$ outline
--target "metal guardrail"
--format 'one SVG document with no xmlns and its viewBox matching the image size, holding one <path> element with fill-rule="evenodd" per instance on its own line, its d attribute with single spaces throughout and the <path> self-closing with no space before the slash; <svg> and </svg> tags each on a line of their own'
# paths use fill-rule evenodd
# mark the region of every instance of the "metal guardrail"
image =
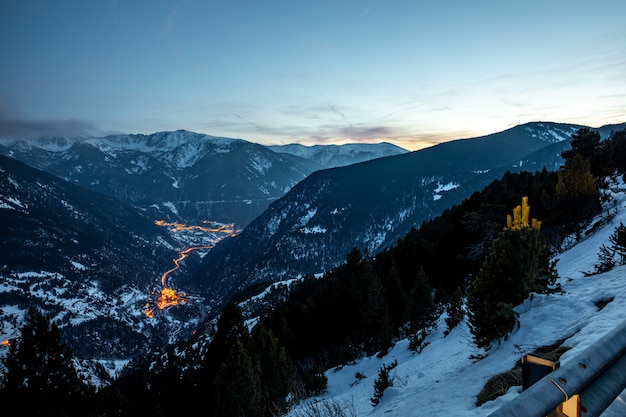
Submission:
<svg viewBox="0 0 626 417">
<path fill-rule="evenodd" d="M 577 356 L 535 383 L 512 400 L 493 413 L 488 417 L 544 417 L 550 414 L 564 402 L 576 395 L 580 395 L 580 404 L 581 416 L 588 417 L 597 417 L 605 410 L 626 387 L 626 320 Z"/>
</svg>

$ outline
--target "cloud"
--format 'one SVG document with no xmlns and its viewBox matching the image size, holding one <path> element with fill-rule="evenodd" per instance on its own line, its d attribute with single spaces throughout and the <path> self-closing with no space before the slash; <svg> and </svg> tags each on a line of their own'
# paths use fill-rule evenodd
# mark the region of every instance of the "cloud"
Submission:
<svg viewBox="0 0 626 417">
<path fill-rule="evenodd" d="M 352 126 L 348 121 L 344 113 L 339 111 L 336 106 L 333 105 L 329 103 L 329 107 L 330 111 L 340 116 L 342 119 L 351 130 Z"/>
<path fill-rule="evenodd" d="M 304 132 L 298 137 L 297 141 L 301 143 L 311 145 L 318 144 L 322 145 L 329 144 L 364 143 L 373 143 L 388 142 L 412 151 L 432 146 L 451 139 L 449 135 L 439 134 L 421 133 L 409 132 L 403 128 L 388 126 L 358 126 L 349 128 L 345 127 L 330 126 L 326 125 L 321 128 L 319 134 L 312 134 Z M 464 137 L 460 132 L 458 138 Z"/>
<path fill-rule="evenodd" d="M 373 1 L 368 4 L 365 7 L 361 12 L 359 16 L 362 17 L 363 17 L 369 14 L 372 9 L 374 9 L 378 2 L 379 1 Z"/>
<path fill-rule="evenodd" d="M 14 104 L 8 97 L 0 95 L 0 137 L 9 138 L 33 138 L 49 136 L 92 136 L 96 130 L 95 125 L 90 121 L 75 119 L 37 119 L 26 117 L 16 110 Z"/>
<path fill-rule="evenodd" d="M 179 22 L 182 9 L 186 7 L 186 3 L 189 3 L 185 0 L 177 0 L 168 13 L 165 19 L 165 29 L 167 33 L 169 33 L 175 30 Z"/>
<path fill-rule="evenodd" d="M 348 128 L 340 129 L 339 134 L 342 136 L 353 137 L 358 139 L 359 141 L 373 139 L 378 140 L 384 138 L 395 136 L 394 130 L 392 128 L 383 126 L 377 127 L 355 127 L 351 126 Z"/>
<path fill-rule="evenodd" d="M 374 143 L 386 142 L 395 144 L 409 150 L 415 150 L 429 147 L 448 140 L 477 136 L 479 132 L 462 130 L 448 131 L 432 131 L 423 120 L 409 116 L 421 113 L 412 107 L 420 108 L 423 104 L 419 101 L 402 102 L 391 109 L 385 108 L 380 113 L 389 110 L 400 115 L 392 117 L 382 117 L 366 112 L 360 107 L 347 104 L 339 105 L 329 101 L 309 103 L 302 101 L 295 104 L 273 106 L 267 105 L 254 107 L 243 103 L 222 103 L 215 108 L 203 109 L 202 121 L 188 128 L 208 134 L 241 138 L 266 145 L 296 143 L 307 145 L 325 144 Z"/>
<path fill-rule="evenodd" d="M 177 22 L 177 18 L 180 12 L 180 10 L 178 7 L 174 7 L 168 14 L 166 18 L 165 25 L 166 32 L 171 32 L 175 29 Z"/>
<path fill-rule="evenodd" d="M 247 125 L 251 126 L 256 132 L 266 133 L 267 132 L 267 128 L 265 128 L 256 123 L 253 122 L 245 118 L 240 115 L 235 113 L 236 114 L 233 114 L 235 117 L 243 122 Z"/>
<path fill-rule="evenodd" d="M 17 138 L 33 138 L 47 136 L 87 136 L 92 135 L 95 130 L 94 126 L 91 122 L 73 119 L 65 120 L 35 120 L 11 118 L 4 118 L 0 116 L 0 137 Z"/>
</svg>

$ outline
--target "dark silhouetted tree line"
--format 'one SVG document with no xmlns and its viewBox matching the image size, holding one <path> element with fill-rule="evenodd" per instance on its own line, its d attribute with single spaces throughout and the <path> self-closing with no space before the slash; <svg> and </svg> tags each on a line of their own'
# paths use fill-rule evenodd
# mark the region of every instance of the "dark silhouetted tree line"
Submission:
<svg viewBox="0 0 626 417">
<path fill-rule="evenodd" d="M 208 416 L 249 416 L 268 417 L 286 409 L 288 394 L 292 392 L 296 369 L 272 332 L 259 323 L 250 331 L 244 321 L 239 306 L 229 302 L 224 308 L 217 323 L 217 329 L 210 343 L 202 349 L 205 353 L 190 357 L 182 344 L 148 363 L 139 364 L 134 371 L 128 372 L 100 393 L 99 399 L 101 404 L 97 407 L 108 415 L 134 416 L 139 415 L 165 416 L 196 414 L 198 409 Z"/>
<path fill-rule="evenodd" d="M 61 340 L 61 334 L 57 326 L 51 323 L 48 317 L 31 306 L 28 312 L 19 338 L 12 339 L 7 357 L 4 361 L 6 371 L 0 383 L 0 408 L 3 415 L 46 416 L 89 416 L 88 407 L 93 391 L 81 381 L 72 363 L 72 353 Z"/>
</svg>

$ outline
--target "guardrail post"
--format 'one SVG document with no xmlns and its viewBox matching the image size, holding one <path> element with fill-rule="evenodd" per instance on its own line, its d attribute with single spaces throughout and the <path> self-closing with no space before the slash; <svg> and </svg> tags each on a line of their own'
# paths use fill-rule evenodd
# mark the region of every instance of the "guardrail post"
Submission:
<svg viewBox="0 0 626 417">
<path fill-rule="evenodd" d="M 548 415 L 556 409 L 562 403 L 581 393 L 581 409 L 585 417 L 596 417 L 618 396 L 626 382 L 626 363 L 623 358 L 626 354 L 626 320 L 571 360 L 541 379 L 508 403 L 490 415 L 490 417 L 543 417 Z"/>
</svg>

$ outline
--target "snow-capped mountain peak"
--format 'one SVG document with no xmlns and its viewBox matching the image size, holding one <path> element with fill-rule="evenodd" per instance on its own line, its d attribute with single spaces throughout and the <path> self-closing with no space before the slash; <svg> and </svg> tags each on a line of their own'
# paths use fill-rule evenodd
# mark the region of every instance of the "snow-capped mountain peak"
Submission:
<svg viewBox="0 0 626 417">
<path fill-rule="evenodd" d="M 537 138 L 545 142 L 552 143 L 561 142 L 570 139 L 571 135 L 584 126 L 569 124 L 560 124 L 549 122 L 533 122 L 522 125 L 523 129 L 527 131 L 532 137 Z"/>
<path fill-rule="evenodd" d="M 312 160 L 324 167 L 329 168 L 337 167 L 379 158 L 407 153 L 408 151 L 395 145 L 385 142 L 374 144 L 364 144 L 358 143 L 339 145 L 317 145 L 307 146 L 299 144 L 293 144 L 269 146 L 274 152 L 291 154 L 301 158 Z"/>
</svg>

